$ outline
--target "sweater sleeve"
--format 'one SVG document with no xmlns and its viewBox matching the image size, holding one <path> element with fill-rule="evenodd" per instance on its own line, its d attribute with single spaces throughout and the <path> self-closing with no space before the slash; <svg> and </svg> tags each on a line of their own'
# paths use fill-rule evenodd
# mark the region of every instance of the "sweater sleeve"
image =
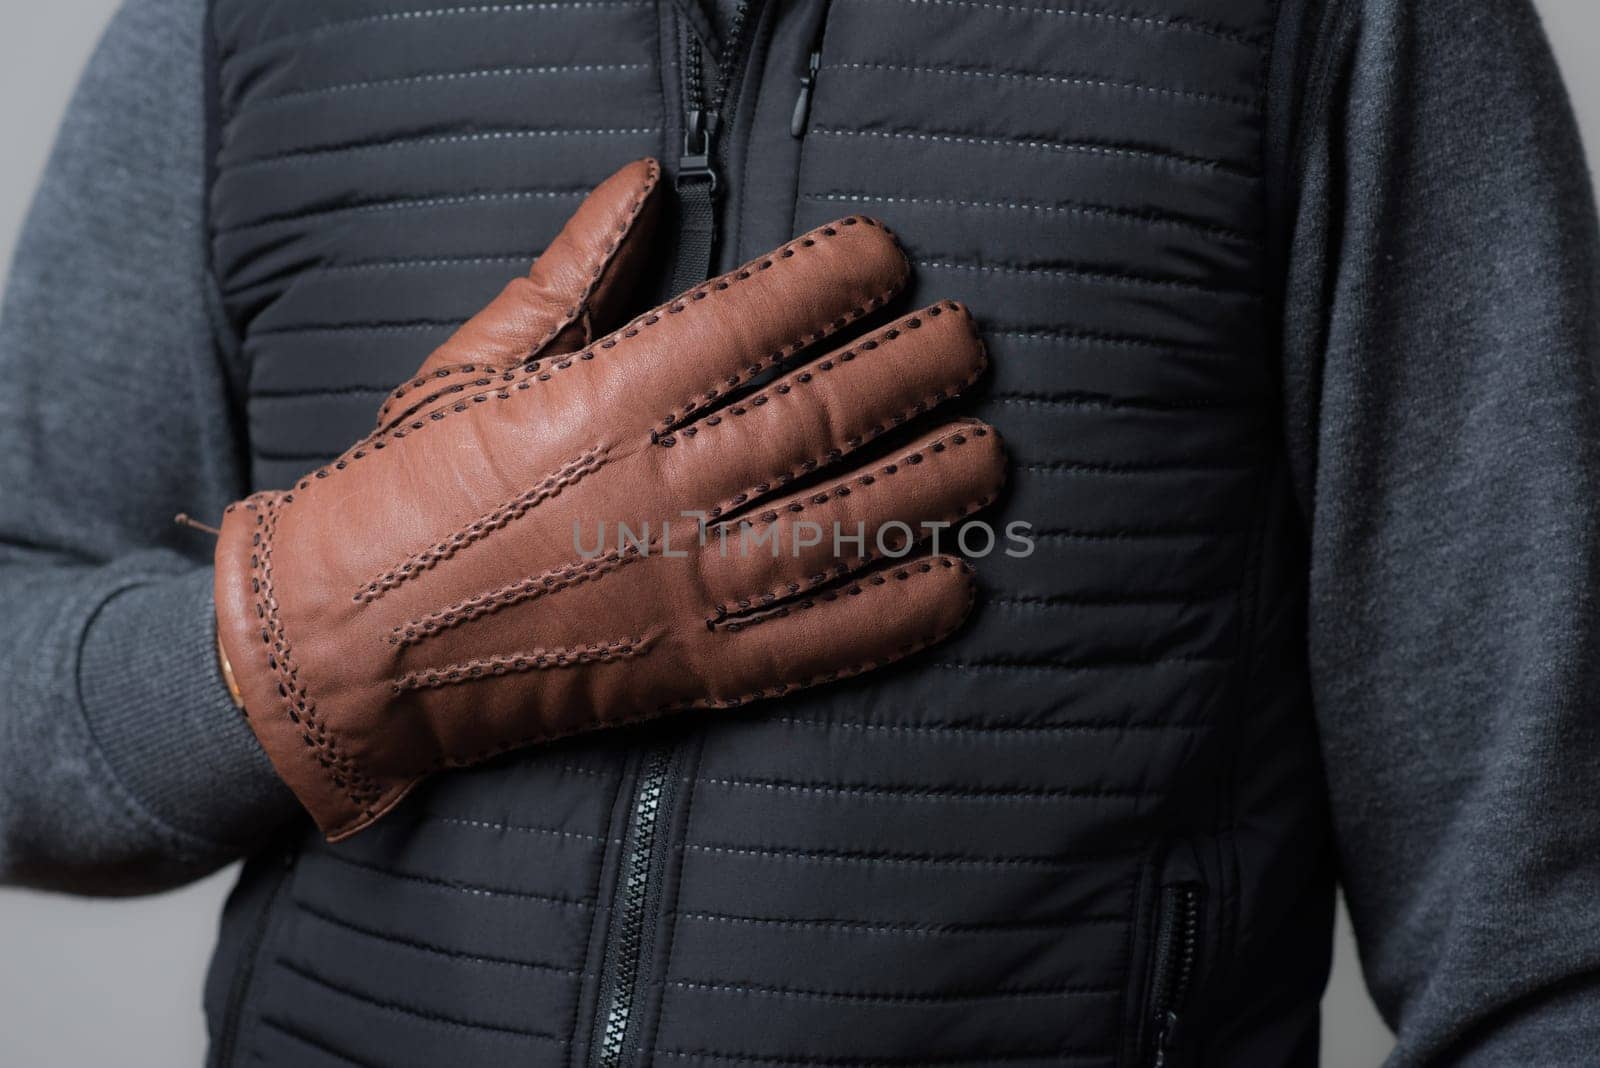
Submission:
<svg viewBox="0 0 1600 1068">
<path fill-rule="evenodd" d="M 130 0 L 114 19 L 77 90 L 16 251 L 0 320 L 0 680 L 0 881 L 92 893 L 125 893 L 172 886 L 232 860 L 295 809 L 221 683 L 216 664 L 208 537 L 172 525 L 177 511 L 213 518 L 242 489 L 229 365 L 211 330 L 204 239 L 203 0 Z"/>
<path fill-rule="evenodd" d="M 1285 374 L 1290 454 L 1311 537 L 1309 643 L 1312 682 L 1346 892 L 1370 989 L 1399 1040 L 1392 1065 L 1591 1066 L 1600 1047 L 1600 496 L 1600 294 L 1594 202 L 1568 100 L 1530 0 L 1351 0 L 1331 4 L 1305 98 L 1286 302 Z"/>
</svg>

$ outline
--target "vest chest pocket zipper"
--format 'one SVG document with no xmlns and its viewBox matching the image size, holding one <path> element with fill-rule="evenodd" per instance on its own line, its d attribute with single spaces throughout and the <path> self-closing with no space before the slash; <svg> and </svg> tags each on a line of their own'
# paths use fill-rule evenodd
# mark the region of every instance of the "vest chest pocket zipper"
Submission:
<svg viewBox="0 0 1600 1068">
<path fill-rule="evenodd" d="M 1197 882 L 1180 882 L 1162 887 L 1158 903 L 1147 1007 L 1149 1033 L 1153 1036 L 1146 1062 L 1151 1068 L 1175 1068 L 1174 1060 L 1181 1046 L 1184 1011 L 1195 979 L 1201 948 L 1203 909 L 1203 890 Z"/>
<path fill-rule="evenodd" d="M 808 132 L 811 109 L 818 76 L 822 66 L 822 52 L 832 0 L 824 0 L 818 15 L 816 26 L 811 39 L 805 70 L 802 74 L 788 130 L 794 139 L 803 140 Z"/>
</svg>

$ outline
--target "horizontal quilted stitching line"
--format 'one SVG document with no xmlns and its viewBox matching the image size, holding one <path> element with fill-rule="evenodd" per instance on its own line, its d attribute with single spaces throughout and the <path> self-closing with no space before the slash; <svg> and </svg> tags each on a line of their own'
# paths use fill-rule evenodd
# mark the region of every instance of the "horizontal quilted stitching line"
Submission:
<svg viewBox="0 0 1600 1068">
<path fill-rule="evenodd" d="M 1188 461 L 1153 461 L 1134 463 L 1121 463 L 1068 460 L 1023 462 L 1014 466 L 1013 470 L 1034 474 L 1080 474 L 1112 476 L 1127 476 L 1189 474 L 1205 475 L 1234 473 L 1252 468 L 1255 462 L 1248 460 L 1232 460 L 1203 463 Z"/>
<path fill-rule="evenodd" d="M 552 963 L 482 955 L 446 948 L 427 942 L 402 936 L 343 918 L 310 903 L 296 900 L 295 905 L 299 911 L 329 925 L 367 938 L 402 947 L 424 955 L 460 962 L 525 970 L 576 978 L 587 974 L 581 969 L 557 965 Z"/>
<path fill-rule="evenodd" d="M 1031 856 L 988 858 L 952 856 L 881 854 L 840 851 L 781 849 L 689 844 L 684 847 L 688 851 L 716 855 L 753 857 L 789 862 L 848 866 L 853 865 L 987 871 L 1012 870 L 1068 870 L 1113 859 L 1118 859 L 1124 854 L 1098 855 L 1064 858 Z"/>
<path fill-rule="evenodd" d="M 1183 279 L 1146 276 L 1082 266 L 1052 265 L 995 264 L 948 260 L 918 259 L 913 264 L 923 269 L 1005 275 L 1029 278 L 1070 279 L 1105 285 L 1180 291 L 1215 296 L 1237 296 L 1255 300 L 1261 299 L 1260 291 Z"/>
<path fill-rule="evenodd" d="M 696 782 L 727 788 L 831 796 L 922 801 L 1029 802 L 1043 800 L 1088 800 L 1111 799 L 1131 800 L 1164 795 L 1161 791 L 1083 787 L 1079 788 L 1017 788 L 1001 789 L 806 782 L 716 777 L 701 777 Z M 920 863 L 938 861 L 936 857 L 899 854 L 853 854 L 822 851 L 787 850 L 773 851 L 773 855 L 856 857 L 894 862 Z M 1112 853 L 1074 859 L 1072 863 L 1125 855 Z M 1063 858 L 1053 858 L 1050 863 L 1070 862 Z M 977 858 L 943 858 L 971 861 Z M 1027 858 L 1009 858 L 1019 863 Z M 1039 862 L 1042 858 L 1031 858 L 1030 863 Z"/>
<path fill-rule="evenodd" d="M 1246 244 L 1256 247 L 1263 243 L 1260 237 L 1229 228 L 1174 214 L 1141 211 L 1094 203 L 1065 201 L 1055 203 L 911 196 L 878 195 L 854 192 L 804 193 L 800 199 L 816 202 L 896 205 L 988 211 L 1003 211 L 1045 214 L 1075 215 L 1146 227 L 1170 228 Z"/>
<path fill-rule="evenodd" d="M 265 388 L 256 390 L 248 394 L 247 401 L 267 401 L 319 396 L 374 395 L 386 395 L 391 392 L 393 387 L 388 385 L 349 385 L 347 386 L 330 386 Z"/>
<path fill-rule="evenodd" d="M 345 855 L 342 851 L 320 850 L 317 855 L 338 864 L 391 879 L 420 885 L 448 892 L 480 897 L 500 897 L 535 902 L 555 907 L 586 911 L 597 909 L 604 911 L 605 907 L 587 900 L 523 890 L 470 884 L 388 868 Z"/>
<path fill-rule="evenodd" d="M 937 669 L 963 672 L 1033 672 L 1071 674 L 1088 674 L 1104 672 L 1139 671 L 1192 667 L 1225 668 L 1235 663 L 1231 658 L 1211 657 L 1163 657 L 1158 658 L 1092 663 L 1061 663 L 1043 659 L 999 658 L 965 661 L 937 661 L 926 664 Z"/>
<path fill-rule="evenodd" d="M 392 681 L 395 693 L 460 685 L 515 674 L 547 670 L 558 670 L 582 665 L 630 659 L 648 653 L 650 644 L 647 640 L 623 638 L 588 646 L 544 648 L 469 660 L 438 668 L 411 672 Z"/>
<path fill-rule="evenodd" d="M 519 251 L 513 253 L 451 257 L 377 259 L 344 264 L 320 264 L 295 272 L 295 282 L 301 282 L 307 278 L 421 270 L 462 269 L 493 266 L 501 274 L 508 264 L 520 268 L 519 273 L 531 265 L 539 253 L 532 251 Z M 229 285 L 222 290 L 227 297 L 238 297 L 257 290 L 283 287 L 283 279 L 275 274 L 258 280 Z M 464 322 L 475 309 L 465 309 L 460 319 Z"/>
<path fill-rule="evenodd" d="M 615 778 L 619 772 L 616 768 L 602 767 L 588 767 L 580 764 L 570 763 L 566 763 L 555 768 L 559 773 L 611 780 Z"/>
<path fill-rule="evenodd" d="M 342 83 L 275 94 L 250 101 L 247 110 L 253 111 L 290 102 L 396 87 L 444 84 L 504 78 L 583 74 L 606 74 L 650 70 L 652 65 L 645 63 L 605 63 L 601 64 L 559 64 L 487 68 L 463 71 L 428 73 Z"/>
<path fill-rule="evenodd" d="M 996 1065 L 1021 1065 L 1029 1063 L 1053 1066 L 1089 1063 L 1109 1063 L 1115 1057 L 1113 1053 L 1085 1053 L 1055 1050 L 1037 1053 L 993 1054 L 975 1058 L 919 1057 L 914 1060 L 895 1060 L 848 1058 L 816 1058 L 764 1055 L 719 1051 L 657 1048 L 654 1052 L 657 1056 L 686 1059 L 699 1063 L 714 1062 L 758 1065 L 770 1068 L 985 1068 Z"/>
<path fill-rule="evenodd" d="M 1254 111 L 1260 109 L 1261 101 L 1235 96 L 1157 86 L 1131 81 L 1118 81 L 1091 75 L 1069 75 L 1034 72 L 1000 71 L 930 65 L 917 65 L 880 62 L 850 62 L 824 65 L 823 70 L 894 73 L 964 78 L 1127 92 L 1194 103 L 1213 104 Z"/>
<path fill-rule="evenodd" d="M 1051 7 L 993 2 L 989 0 L 897 0 L 902 3 L 941 7 L 957 7 L 1088 20 L 1155 30 L 1195 34 L 1259 50 L 1265 47 L 1265 40 L 1234 30 L 1195 22 L 1127 12 L 1115 12 L 1066 7 Z"/>
<path fill-rule="evenodd" d="M 279 1020 L 269 1015 L 262 1015 L 259 1020 L 262 1026 L 288 1038 L 294 1042 L 316 1051 L 324 1058 L 330 1058 L 337 1063 L 358 1068 L 381 1068 L 372 1062 L 362 1060 L 300 1029 L 296 1026 Z"/>
<path fill-rule="evenodd" d="M 404 320 L 382 320 L 341 323 L 308 324 L 256 329 L 252 331 L 252 337 L 277 336 L 314 336 L 350 334 L 369 334 L 373 335 L 402 334 L 443 330 L 453 330 L 461 325 L 461 319 L 408 319 Z"/>
<path fill-rule="evenodd" d="M 1209 729 L 1214 725 L 1207 723 L 1144 723 L 1116 720 L 1034 725 L 1002 723 L 979 725 L 926 723 L 916 724 L 876 724 L 843 722 L 830 720 L 781 717 L 777 722 L 806 728 L 828 730 L 851 730 L 865 733 L 963 739 L 974 737 L 1003 740 L 1011 738 L 1026 741 L 1059 734 L 1141 732 L 1186 732 Z"/>
<path fill-rule="evenodd" d="M 346 215 L 358 215 L 493 203 L 550 200 L 580 200 L 589 192 L 583 189 L 551 190 L 518 190 L 457 195 L 434 195 L 389 199 L 322 208 L 273 214 L 219 228 L 214 232 L 219 235 L 230 235 L 265 226 L 300 221 L 319 220 Z"/>
<path fill-rule="evenodd" d="M 367 25 L 406 22 L 417 22 L 455 17 L 512 14 L 536 14 L 609 8 L 618 9 L 650 6 L 649 0 L 544 0 L 540 2 L 465 5 L 458 7 L 436 7 L 406 11 L 385 12 L 347 18 L 287 32 L 251 43 L 248 47 L 232 51 L 223 56 L 223 64 L 229 64 L 244 56 L 291 41 L 323 36 Z"/>
<path fill-rule="evenodd" d="M 654 136 L 660 132 L 660 127 L 586 127 L 502 130 L 465 134 L 396 138 L 381 141 L 319 147 L 272 154 L 223 163 L 220 169 L 231 173 L 306 162 L 316 159 L 374 153 L 385 153 L 421 148 L 457 145 L 504 143 L 574 137 L 611 137 Z"/>
<path fill-rule="evenodd" d="M 282 451 L 275 449 L 251 449 L 250 458 L 271 464 L 320 464 L 339 455 L 329 449 L 325 451 L 308 451 L 304 452 Z"/>
<path fill-rule="evenodd" d="M 253 448 L 251 454 L 252 458 L 259 461 L 303 464 L 308 463 L 319 463 L 330 459 L 337 455 L 333 450 L 312 451 L 276 450 L 264 448 Z"/>
<path fill-rule="evenodd" d="M 984 604 L 1011 607 L 1082 607 L 1105 608 L 1152 605 L 1187 606 L 1206 601 L 1233 597 L 1238 592 L 1233 587 L 1213 590 L 1174 591 L 1093 592 L 1039 596 L 997 593 L 984 598 Z"/>
<path fill-rule="evenodd" d="M 849 129 L 834 127 L 813 127 L 813 135 L 840 138 L 870 138 L 938 143 L 990 148 L 1032 150 L 1071 153 L 1152 163 L 1212 173 L 1255 182 L 1261 176 L 1256 172 L 1229 161 L 1184 155 L 1139 145 L 1086 141 L 1070 141 L 982 136 L 938 131 Z"/>
<path fill-rule="evenodd" d="M 1066 985 L 1027 987 L 995 987 L 982 990 L 959 990 L 919 993 L 852 991 L 838 991 L 776 986 L 752 983 L 721 983 L 690 979 L 668 980 L 665 985 L 681 989 L 710 993 L 747 995 L 864 1004 L 880 1004 L 935 1005 L 1015 1000 L 1113 996 L 1121 993 L 1121 986 Z"/>
<path fill-rule="evenodd" d="M 836 931 L 852 934 L 901 937 L 962 937 L 977 934 L 1008 933 L 1048 933 L 1088 926 L 1128 926 L 1132 921 L 1127 916 L 1084 914 L 1037 921 L 1007 920 L 941 923 L 895 922 L 817 918 L 771 917 L 699 911 L 678 913 L 679 919 L 694 922 L 781 929 Z"/>
<path fill-rule="evenodd" d="M 1029 536 L 1034 540 L 1050 540 L 1092 543 L 1106 543 L 1210 539 L 1223 536 L 1230 532 L 1199 529 L 1180 530 L 1092 531 L 1068 529 L 1032 530 Z"/>
<path fill-rule="evenodd" d="M 525 1029 L 465 1019 L 433 1012 L 368 994 L 322 976 L 304 966 L 285 958 L 278 958 L 274 963 L 279 967 L 318 987 L 393 1015 L 420 1020 L 453 1030 L 496 1033 L 537 1040 L 563 1046 L 568 1045 L 568 1040 L 544 1031 Z"/>
<path fill-rule="evenodd" d="M 613 844 L 621 844 L 621 838 L 606 838 L 600 835 L 537 825 L 519 824 L 434 813 L 429 813 L 417 819 L 418 824 L 437 824 L 500 833 L 513 833 L 543 836 L 565 840 Z"/>
<path fill-rule="evenodd" d="M 466 255 L 456 257 L 402 258 L 367 260 L 346 264 L 338 264 L 315 267 L 301 273 L 312 275 L 334 275 L 389 270 L 428 268 L 452 268 L 510 263 L 531 264 L 538 256 L 538 251 L 520 251 L 501 254 Z"/>
<path fill-rule="evenodd" d="M 1122 335 L 1057 327 L 1009 327 L 994 325 L 981 328 L 981 332 L 985 338 L 1055 344 L 1063 343 L 1099 347 L 1133 349 L 1164 355 L 1179 353 L 1221 360 L 1238 360 L 1241 356 L 1234 350 L 1193 344 L 1171 339 L 1154 338 L 1136 335 Z"/>
<path fill-rule="evenodd" d="M 1136 411 L 1157 414 L 1186 414 L 1198 412 L 1231 411 L 1255 411 L 1263 406 L 1257 403 L 1202 400 L 1154 400 L 1127 398 L 1086 392 L 1037 393 L 1013 391 L 998 391 L 990 394 L 986 399 L 989 403 L 1020 407 L 1061 407 L 1115 411 Z"/>
</svg>

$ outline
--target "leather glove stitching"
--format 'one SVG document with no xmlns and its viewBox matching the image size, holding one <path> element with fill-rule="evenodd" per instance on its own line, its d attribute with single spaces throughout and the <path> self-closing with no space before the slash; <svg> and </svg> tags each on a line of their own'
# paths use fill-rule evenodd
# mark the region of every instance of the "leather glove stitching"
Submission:
<svg viewBox="0 0 1600 1068">
<path fill-rule="evenodd" d="M 564 668 L 586 664 L 628 659 L 648 652 L 651 644 L 649 639 L 621 638 L 585 646 L 540 649 L 473 659 L 436 668 L 412 672 L 393 680 L 394 692 L 398 694 L 413 690 L 456 685 L 513 673 Z"/>
<path fill-rule="evenodd" d="M 300 679 L 291 644 L 279 616 L 272 575 L 272 543 L 282 500 L 286 495 L 262 494 L 246 502 L 244 507 L 256 513 L 251 562 L 257 614 L 263 621 L 261 640 L 269 649 L 269 665 L 279 678 L 278 691 L 288 718 L 301 729 L 300 738 L 313 751 L 332 784 L 366 817 L 382 792 L 378 784 L 358 768 L 350 757 L 342 752 L 331 732 L 318 719 L 314 701 Z"/>
<path fill-rule="evenodd" d="M 816 456 L 726 499 L 708 511 L 708 517 L 718 518 L 777 487 L 783 487 L 796 479 L 836 462 L 871 441 L 915 418 L 963 392 L 977 381 L 988 365 L 981 355 L 969 377 L 949 391 L 939 390 L 927 395 L 890 418 L 887 424 L 879 423 L 848 439 L 843 449 L 836 447 Z M 792 379 L 797 384 L 808 384 L 815 379 L 809 369 Z M 717 427 L 724 420 L 718 414 L 704 420 L 704 427 Z M 833 360 L 824 360 L 818 366 L 819 371 L 830 371 L 835 365 Z M 737 407 L 727 410 L 734 416 L 745 414 L 746 408 Z M 891 330 L 882 337 L 889 341 L 903 335 Z M 847 362 L 855 355 L 853 350 L 838 357 L 840 362 Z M 750 401 L 750 407 L 760 407 L 766 402 L 764 397 Z M 681 432 L 686 436 L 694 437 L 699 428 L 690 427 Z M 785 386 L 778 386 L 779 392 L 786 392 Z"/>
<path fill-rule="evenodd" d="M 966 609 L 954 622 L 923 638 L 903 644 L 885 656 L 860 662 L 808 679 L 783 683 L 777 686 L 747 692 L 730 698 L 701 700 L 660 706 L 649 712 L 623 715 L 615 718 L 603 717 L 594 725 L 600 728 L 645 722 L 670 713 L 695 709 L 734 709 L 758 700 L 780 697 L 788 693 L 856 676 L 911 655 L 944 641 L 960 627 L 975 598 L 975 586 L 969 581 Z M 577 730 L 541 732 L 502 742 L 469 754 L 451 756 L 437 761 L 422 773 L 424 777 L 445 769 L 471 766 L 511 750 L 561 739 L 581 732 Z M 898 581 L 914 580 L 917 575 L 931 573 L 936 566 L 946 570 L 957 568 L 970 577 L 974 570 L 964 562 L 943 558 L 895 571 L 891 577 Z M 889 578 L 879 575 L 868 581 L 873 586 L 886 586 Z"/>
<path fill-rule="evenodd" d="M 902 582 L 916 579 L 917 575 L 930 574 L 936 566 L 947 570 L 958 568 L 969 577 L 966 608 L 957 621 L 926 637 L 902 645 L 889 654 L 854 664 L 804 680 L 785 682 L 772 687 L 752 691 L 730 698 L 719 699 L 709 698 L 658 708 L 657 714 L 696 709 L 734 709 L 755 701 L 777 698 L 791 693 L 855 676 L 901 660 L 945 640 L 961 626 L 975 601 L 977 587 L 970 580 L 975 570 L 967 563 L 949 558 L 940 558 L 886 573 L 880 572 L 862 581 L 876 587 L 887 585 L 890 578 Z M 843 595 L 858 596 L 866 591 L 859 583 L 841 590 L 830 590 L 812 601 L 800 602 L 806 608 L 814 607 L 817 602 L 831 603 Z M 780 618 L 790 613 L 790 605 L 769 613 Z"/>
<path fill-rule="evenodd" d="M 786 245 L 776 253 L 690 292 L 665 310 L 668 314 L 683 311 L 688 301 L 706 299 L 769 268 L 783 253 L 816 246 L 821 238 L 837 237 L 841 230 L 830 224 Z M 910 266 L 901 266 L 895 284 L 885 289 L 881 295 L 835 320 L 826 330 L 819 331 L 767 358 L 767 363 L 780 362 L 883 306 L 902 286 Z M 610 350 L 662 321 L 662 313 L 652 312 L 640 317 L 591 348 L 553 361 L 549 366 L 558 371 L 570 368 L 575 360 L 592 360 L 597 350 Z M 403 439 L 407 432 L 403 428 L 369 435 L 314 476 L 326 478 L 328 470 L 345 471 L 349 464 L 387 446 L 385 438 Z M 509 399 L 508 388 L 469 396 L 429 413 L 429 421 L 412 425 L 415 430 L 468 410 L 472 403 L 482 403 L 490 398 Z M 526 389 L 530 380 L 548 381 L 552 374 L 535 361 L 515 375 L 516 389 Z M 840 220 L 839 227 L 860 224 L 889 232 L 881 223 L 863 216 Z M 734 376 L 728 384 L 733 388 L 749 378 Z M 668 430 L 679 418 L 671 414 L 663 423 Z M 683 416 L 695 409 L 697 403 L 689 401 Z M 707 394 L 707 402 L 721 394 L 714 390 Z M 752 376 L 763 368 L 754 364 Z M 293 503 L 290 495 L 284 503 Z"/>
<path fill-rule="evenodd" d="M 501 609 L 555 593 L 585 582 L 596 581 L 642 558 L 659 544 L 659 538 L 652 538 L 644 551 L 632 545 L 621 551 L 614 549 L 596 558 L 578 560 L 461 601 L 395 628 L 388 639 L 394 645 L 404 647 L 416 644 L 445 630 L 467 623 Z"/>
<path fill-rule="evenodd" d="M 414 554 L 360 588 L 351 599 L 364 603 L 372 603 L 388 592 L 523 516 L 545 501 L 559 495 L 562 491 L 601 469 L 606 464 L 608 447 L 599 443 L 566 463 L 528 490 L 509 500 L 426 549 Z"/>
<path fill-rule="evenodd" d="M 706 620 L 708 627 L 728 626 L 742 621 L 733 617 L 758 605 L 768 606 L 783 598 L 825 585 L 861 568 L 884 559 L 884 552 L 874 551 L 836 564 L 830 571 L 810 576 L 805 584 L 791 582 L 733 602 L 724 602 L 714 606 L 712 616 Z M 805 501 L 792 502 L 783 508 L 784 515 L 802 514 L 809 504 L 819 506 L 850 494 L 852 486 L 869 487 L 875 484 L 877 476 L 867 473 L 820 490 Z M 985 428 L 969 427 L 938 438 L 926 446 L 926 451 L 941 452 L 948 444 L 958 447 L 988 434 Z M 989 495 L 969 502 L 933 521 L 951 523 L 989 506 L 997 497 Z M 922 458 L 920 450 L 880 467 L 880 473 L 887 476 L 895 475 L 903 464 L 915 465 Z M 751 529 L 765 529 L 783 518 L 777 511 L 766 511 L 751 525 Z"/>
<path fill-rule="evenodd" d="M 767 356 L 764 362 L 751 364 L 743 375 L 733 375 L 726 380 L 725 388 L 712 388 L 697 396 L 692 396 L 680 404 L 681 412 L 669 412 L 660 423 L 659 432 L 666 433 L 683 424 L 695 413 L 725 395 L 727 391 L 740 387 L 774 364 L 780 364 L 804 350 L 825 340 L 851 324 L 883 307 L 903 289 L 909 273 L 909 265 L 903 262 L 898 266 L 893 283 L 872 299 L 842 315 L 826 326 Z M 688 301 L 705 299 L 713 293 L 727 290 L 733 282 L 745 280 L 757 272 L 770 269 L 776 259 L 792 258 L 797 250 L 815 247 L 818 238 L 837 237 L 840 231 L 832 225 L 815 230 L 759 261 L 754 261 L 732 274 L 724 276 L 684 296 L 664 310 L 670 314 L 682 313 Z M 865 217 L 852 217 L 838 221 L 839 226 L 866 225 L 890 234 L 889 229 L 875 220 Z M 652 316 L 645 324 L 652 325 L 660 316 Z M 609 348 L 605 341 L 598 347 Z"/>
</svg>

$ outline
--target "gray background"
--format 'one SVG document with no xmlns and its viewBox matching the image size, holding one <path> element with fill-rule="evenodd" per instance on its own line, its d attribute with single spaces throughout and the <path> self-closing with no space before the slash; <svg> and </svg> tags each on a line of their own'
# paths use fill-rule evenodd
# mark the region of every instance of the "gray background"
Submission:
<svg viewBox="0 0 1600 1068">
<path fill-rule="evenodd" d="M 12 1068 L 67 1068 L 100 1063 L 132 1068 L 180 1068 L 201 1063 L 204 1044 L 199 992 L 220 906 L 233 877 L 232 868 L 187 889 L 151 898 L 119 902 L 85 901 L 15 890 L 0 890 L 0 1064 Z M 73 82 L 117 0 L 0 0 L 0 126 L 7 149 L 0 161 L 0 285 L 15 237 Z M 1362 986 L 1347 923 L 1341 913 L 1335 970 L 1325 1003 L 1324 1068 L 1372 1068 L 1392 1045 Z M 1591 171 L 1600 168 L 1600 47 L 1600 5 L 1593 0 L 1537 0 L 1564 66 L 1590 146 Z"/>
</svg>

